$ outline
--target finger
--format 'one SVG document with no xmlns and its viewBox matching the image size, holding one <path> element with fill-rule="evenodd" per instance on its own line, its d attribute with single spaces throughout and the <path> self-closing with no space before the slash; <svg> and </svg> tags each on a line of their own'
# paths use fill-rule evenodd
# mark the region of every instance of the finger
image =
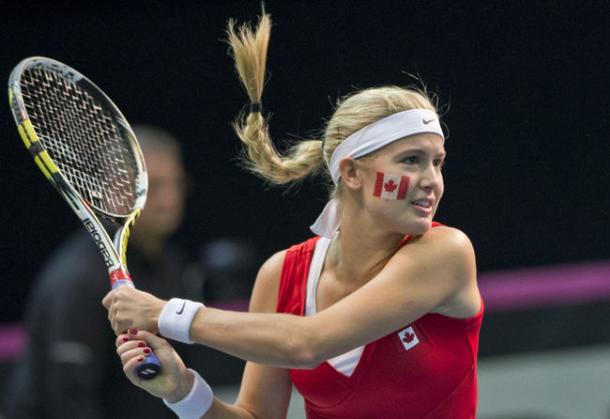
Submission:
<svg viewBox="0 0 610 419">
<path fill-rule="evenodd" d="M 126 351 L 137 347 L 141 348 L 148 347 L 148 343 L 141 339 L 136 338 L 126 333 L 120 333 L 115 340 L 116 351 L 120 355 Z"/>
<path fill-rule="evenodd" d="M 135 368 L 145 360 L 145 357 L 142 355 L 138 355 L 126 361 L 123 365 L 123 370 L 125 374 L 132 382 L 136 384 L 142 380 L 135 374 Z"/>
<path fill-rule="evenodd" d="M 118 347 L 122 345 L 126 344 L 130 342 L 143 342 L 146 347 L 147 343 L 140 338 L 139 340 L 135 335 L 139 332 L 135 329 L 131 329 L 127 332 L 123 332 L 119 334 L 115 340 L 115 346 Z"/>
<path fill-rule="evenodd" d="M 126 318 L 125 314 L 120 312 L 120 310 L 118 302 L 115 302 L 112 306 L 110 310 L 112 314 L 112 318 L 111 322 L 114 330 L 117 336 L 122 333 L 129 330 L 133 329 L 134 322 L 127 318 Z"/>
<path fill-rule="evenodd" d="M 127 350 L 120 354 L 121 364 L 126 365 L 131 359 L 143 357 L 145 358 L 151 354 L 152 350 L 144 345 L 144 347 L 137 347 Z"/>
<path fill-rule="evenodd" d="M 115 290 L 112 290 L 108 292 L 102 300 L 102 304 L 107 310 L 109 307 L 112 303 L 114 298 L 114 294 L 113 291 Z"/>
<path fill-rule="evenodd" d="M 108 313 L 108 317 L 107 315 L 108 320 L 111 325 L 111 326 L 114 330 L 114 318 L 115 318 L 114 314 L 112 310 L 109 310 Z"/>
<path fill-rule="evenodd" d="M 123 334 L 117 337 L 115 343 L 117 352 L 120 356 L 123 352 L 136 348 L 145 348 L 149 346 L 145 341 L 141 340 L 131 339 L 128 335 Z"/>
<path fill-rule="evenodd" d="M 145 341 L 149 347 L 153 349 L 157 349 L 165 345 L 167 345 L 167 341 L 163 338 L 159 337 L 152 333 L 144 330 L 129 330 L 128 335 L 129 339 L 136 339 Z"/>
<path fill-rule="evenodd" d="M 122 333 L 116 336 L 118 337 L 115 340 L 115 345 L 117 348 L 122 345 L 130 341 L 132 341 L 136 339 L 132 339 L 131 336 L 126 333 Z"/>
<path fill-rule="evenodd" d="M 121 335 L 122 333 L 117 331 L 117 325 L 116 320 L 114 316 L 109 316 L 109 319 L 110 325 L 112 329 L 117 337 Z"/>
<path fill-rule="evenodd" d="M 123 327 L 119 321 L 115 318 L 114 318 L 111 323 L 111 326 L 117 337 L 121 335 L 125 334 L 125 327 Z"/>
<path fill-rule="evenodd" d="M 118 318 L 116 306 L 117 306 L 116 302 L 113 302 L 108 309 L 108 319 L 113 330 L 117 336 L 121 335 L 122 333 L 125 329 L 120 327 L 120 322 L 119 324 Z"/>
</svg>

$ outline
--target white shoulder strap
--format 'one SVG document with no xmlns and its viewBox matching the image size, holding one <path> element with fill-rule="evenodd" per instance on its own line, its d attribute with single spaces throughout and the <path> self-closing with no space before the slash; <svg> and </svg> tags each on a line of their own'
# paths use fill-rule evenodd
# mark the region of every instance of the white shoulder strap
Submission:
<svg viewBox="0 0 610 419">
<path fill-rule="evenodd" d="M 314 314 L 317 312 L 316 303 L 316 292 L 321 273 L 324 263 L 326 254 L 332 239 L 322 237 L 317 241 L 310 265 L 307 281 L 305 314 L 306 316 Z"/>
</svg>

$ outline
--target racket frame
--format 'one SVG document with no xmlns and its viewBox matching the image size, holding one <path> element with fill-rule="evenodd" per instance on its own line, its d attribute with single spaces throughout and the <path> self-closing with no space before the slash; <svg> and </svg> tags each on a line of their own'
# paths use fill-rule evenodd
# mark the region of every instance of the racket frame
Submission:
<svg viewBox="0 0 610 419">
<path fill-rule="evenodd" d="M 26 147 L 39 169 L 65 200 L 90 234 L 102 256 L 109 273 L 111 286 L 113 289 L 121 285 L 134 286 L 127 268 L 126 251 L 131 228 L 139 216 L 145 204 L 148 186 L 148 179 L 143 156 L 135 135 L 126 119 L 109 97 L 96 85 L 80 73 L 66 65 L 53 59 L 38 56 L 24 59 L 13 69 L 9 78 L 9 104 L 21 138 Z M 138 168 L 135 181 L 136 199 L 130 214 L 126 215 L 114 214 L 95 207 L 83 198 L 55 163 L 41 141 L 28 115 L 20 83 L 22 73 L 29 68 L 36 68 L 52 71 L 69 83 L 80 83 L 89 93 L 93 93 L 119 124 L 129 140 L 129 144 L 135 156 L 136 164 Z M 153 352 L 147 361 L 135 369 L 141 379 L 152 379 L 160 371 L 160 364 Z M 112 240 L 100 218 L 108 220 L 120 226 L 116 231 Z"/>
<path fill-rule="evenodd" d="M 129 279 L 126 258 L 126 251 L 130 230 L 140 214 L 145 204 L 148 185 L 148 180 L 143 156 L 135 136 L 126 119 L 117 107 L 101 89 L 80 73 L 62 63 L 46 57 L 31 57 L 23 60 L 14 68 L 9 79 L 9 103 L 21 138 L 40 170 L 44 175 L 64 198 L 81 221 L 95 242 L 103 258 L 110 275 L 112 288 L 125 284 L 124 281 Z M 138 169 L 136 180 L 136 200 L 131 214 L 123 216 L 106 212 L 99 208 L 95 208 L 83 199 L 54 162 L 38 136 L 27 112 L 20 83 L 23 72 L 29 68 L 36 68 L 53 72 L 67 82 L 83 84 L 87 91 L 96 93 L 96 98 L 102 101 L 105 109 L 111 112 L 129 138 L 129 144 L 135 156 Z M 115 233 L 113 242 L 97 214 L 121 226 Z"/>
</svg>

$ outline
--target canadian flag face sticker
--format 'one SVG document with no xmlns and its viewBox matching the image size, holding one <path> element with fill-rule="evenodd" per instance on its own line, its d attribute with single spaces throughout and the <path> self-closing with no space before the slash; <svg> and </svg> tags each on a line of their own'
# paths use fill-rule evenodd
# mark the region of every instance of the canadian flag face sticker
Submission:
<svg viewBox="0 0 610 419">
<path fill-rule="evenodd" d="M 412 326 L 410 326 L 403 330 L 398 333 L 400 341 L 403 345 L 405 350 L 409 350 L 416 346 L 420 342 Z"/>
<path fill-rule="evenodd" d="M 406 196 L 409 184 L 409 176 L 392 175 L 379 172 L 376 172 L 376 181 L 373 195 L 380 198 L 385 199 L 402 200 L 406 198 Z"/>
</svg>

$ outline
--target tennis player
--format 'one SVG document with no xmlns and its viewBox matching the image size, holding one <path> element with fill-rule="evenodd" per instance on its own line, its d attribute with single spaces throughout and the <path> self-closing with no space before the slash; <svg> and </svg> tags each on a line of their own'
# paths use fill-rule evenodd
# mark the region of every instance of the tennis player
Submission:
<svg viewBox="0 0 610 419">
<path fill-rule="evenodd" d="M 483 306 L 476 282 L 475 254 L 469 238 L 459 230 L 432 221 L 444 191 L 442 168 L 445 159 L 444 136 L 435 106 L 423 91 L 391 86 L 362 90 L 343 99 L 328 122 L 323 139 L 299 142 L 286 156 L 278 154 L 272 144 L 260 106 L 271 20 L 264 13 L 256 30 L 229 27 L 229 39 L 239 72 L 252 103 L 247 117 L 237 120 L 236 131 L 245 145 L 249 167 L 269 182 L 281 184 L 298 181 L 322 168 L 335 183 L 331 198 L 312 228 L 317 236 L 273 255 L 260 269 L 253 291 L 249 314 L 208 308 L 199 303 L 181 299 L 161 300 L 147 293 L 121 286 L 103 299 L 113 328 L 118 335 L 116 347 L 130 381 L 159 397 L 182 418 L 285 418 L 293 384 L 304 397 L 307 418 L 475 418 L 476 405 L 476 361 Z M 214 398 L 213 391 L 198 373 L 186 367 L 166 340 L 153 334 L 157 331 L 165 338 L 206 345 L 247 360 L 238 399 L 232 406 Z M 144 359 L 146 348 L 152 348 L 163 364 L 163 373 L 151 381 L 140 381 L 131 370 Z"/>
</svg>

